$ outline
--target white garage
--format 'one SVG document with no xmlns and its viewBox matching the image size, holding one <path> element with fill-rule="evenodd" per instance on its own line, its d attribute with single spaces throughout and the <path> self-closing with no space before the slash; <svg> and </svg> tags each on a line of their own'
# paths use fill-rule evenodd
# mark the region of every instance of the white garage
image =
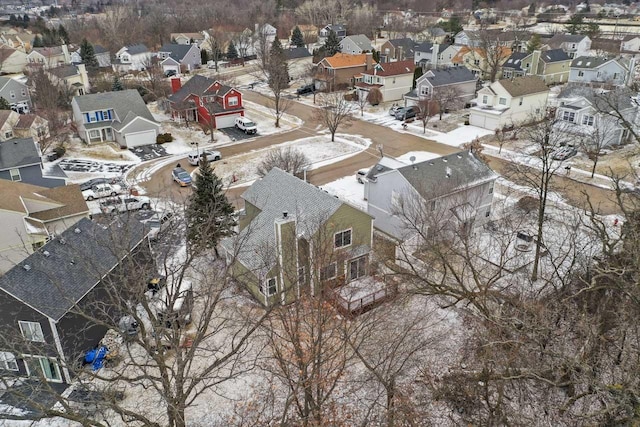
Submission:
<svg viewBox="0 0 640 427">
<path fill-rule="evenodd" d="M 125 142 L 127 147 L 130 148 L 145 145 L 155 144 L 157 134 L 155 130 L 147 130 L 133 133 L 129 133 L 125 134 Z"/>
<path fill-rule="evenodd" d="M 469 121 L 470 125 L 480 127 L 485 129 L 494 130 L 500 128 L 500 116 L 492 114 L 486 114 L 480 111 L 474 110 L 472 109 L 470 112 Z"/>
<path fill-rule="evenodd" d="M 225 128 L 234 127 L 235 123 L 235 119 L 238 117 L 241 117 L 241 113 L 235 113 L 233 114 L 229 114 L 221 116 L 216 116 L 216 128 L 219 129 Z"/>
</svg>

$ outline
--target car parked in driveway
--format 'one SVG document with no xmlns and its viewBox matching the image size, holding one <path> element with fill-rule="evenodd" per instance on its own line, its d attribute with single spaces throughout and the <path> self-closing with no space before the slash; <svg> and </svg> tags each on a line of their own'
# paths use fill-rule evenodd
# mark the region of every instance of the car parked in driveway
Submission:
<svg viewBox="0 0 640 427">
<path fill-rule="evenodd" d="M 358 183 L 363 184 L 364 184 L 366 180 L 366 176 L 369 170 L 370 169 L 361 169 L 356 172 L 356 179 Z"/>
<path fill-rule="evenodd" d="M 389 112 L 390 116 L 395 117 L 396 114 L 402 107 L 398 105 L 393 105 L 389 110 Z"/>
<path fill-rule="evenodd" d="M 223 159 L 220 152 L 215 150 L 201 150 L 195 151 L 188 154 L 187 158 L 189 163 L 193 166 L 198 166 L 201 160 L 206 156 L 207 160 L 209 163 Z"/>
<path fill-rule="evenodd" d="M 117 195 L 122 193 L 122 186 L 115 184 L 97 184 L 88 189 L 81 192 L 85 200 L 90 201 L 96 199 L 107 197 L 113 197 Z"/>
<path fill-rule="evenodd" d="M 83 191 L 91 189 L 94 186 L 100 184 L 117 184 L 120 180 L 116 178 L 95 178 L 80 184 L 80 190 Z"/>
<path fill-rule="evenodd" d="M 184 169 L 180 167 L 177 167 L 172 170 L 172 179 L 182 187 L 188 186 L 192 184 L 192 179 L 189 173 Z"/>
<path fill-rule="evenodd" d="M 416 107 L 401 107 L 396 111 L 395 116 L 394 116 L 396 120 L 405 120 L 416 117 L 418 110 Z"/>
<path fill-rule="evenodd" d="M 119 213 L 143 209 L 149 209 L 151 205 L 150 198 L 143 196 L 128 196 L 124 197 L 116 197 L 105 199 L 100 202 L 100 208 L 103 213 Z"/>
<path fill-rule="evenodd" d="M 557 150 L 552 153 L 552 159 L 554 160 L 558 160 L 560 161 L 565 160 L 577 154 L 577 150 L 573 147 L 567 146 L 568 147 L 564 147 Z"/>
<path fill-rule="evenodd" d="M 246 133 L 244 134 L 256 134 L 257 132 L 257 128 L 256 124 L 247 118 L 245 117 L 237 117 L 235 120 L 235 127 L 240 130 L 244 132 Z"/>
<path fill-rule="evenodd" d="M 164 213 L 156 212 L 153 216 L 146 221 L 145 222 L 149 229 L 149 233 L 148 236 L 150 240 L 157 240 L 159 234 L 165 231 L 170 227 L 173 222 L 175 218 L 173 212 L 166 212 Z"/>
<path fill-rule="evenodd" d="M 313 84 L 307 84 L 297 89 L 296 92 L 297 95 L 301 95 L 315 92 L 315 85 Z"/>
</svg>

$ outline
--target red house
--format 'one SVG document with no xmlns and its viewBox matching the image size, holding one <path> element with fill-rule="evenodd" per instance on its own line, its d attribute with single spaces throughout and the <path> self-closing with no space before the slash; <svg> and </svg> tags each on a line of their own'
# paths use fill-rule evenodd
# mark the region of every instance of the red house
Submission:
<svg viewBox="0 0 640 427">
<path fill-rule="evenodd" d="M 177 120 L 197 121 L 207 126 L 213 126 L 217 129 L 230 127 L 234 126 L 236 117 L 244 116 L 244 109 L 242 101 L 242 95 L 237 89 L 224 85 L 219 82 L 200 75 L 195 75 L 183 85 L 178 77 L 171 80 L 172 93 L 168 98 L 169 109 L 173 118 Z"/>
</svg>

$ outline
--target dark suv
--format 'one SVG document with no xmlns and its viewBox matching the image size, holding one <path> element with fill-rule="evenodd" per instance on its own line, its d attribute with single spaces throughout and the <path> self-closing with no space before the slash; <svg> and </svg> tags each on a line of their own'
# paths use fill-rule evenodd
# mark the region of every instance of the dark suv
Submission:
<svg viewBox="0 0 640 427">
<path fill-rule="evenodd" d="M 416 117 L 418 110 L 416 107 L 403 107 L 399 109 L 398 109 L 395 114 L 395 119 L 398 120 L 405 120 Z"/>
<path fill-rule="evenodd" d="M 307 84 L 297 89 L 296 93 L 299 95 L 301 95 L 315 92 L 315 85 L 313 84 Z"/>
</svg>

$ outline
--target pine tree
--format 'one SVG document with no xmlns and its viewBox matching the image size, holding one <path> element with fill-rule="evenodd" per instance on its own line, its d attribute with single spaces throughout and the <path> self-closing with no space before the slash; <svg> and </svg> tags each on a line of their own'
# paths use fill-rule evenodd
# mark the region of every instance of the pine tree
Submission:
<svg viewBox="0 0 640 427">
<path fill-rule="evenodd" d="M 0 97 L 0 110 L 10 110 L 10 108 L 11 108 L 9 103 L 4 97 Z"/>
<path fill-rule="evenodd" d="M 296 26 L 293 31 L 291 39 L 291 44 L 297 47 L 305 47 L 305 43 L 303 34 L 298 26 Z"/>
<path fill-rule="evenodd" d="M 238 57 L 238 53 L 234 44 L 233 41 L 230 41 L 227 50 L 227 59 L 230 60 L 237 59 Z"/>
<path fill-rule="evenodd" d="M 540 49 L 542 45 L 540 35 L 536 33 L 534 33 L 531 37 L 526 47 L 527 53 L 532 53 L 536 50 Z"/>
<path fill-rule="evenodd" d="M 221 179 L 216 175 L 205 157 L 200 162 L 200 169 L 195 181 L 195 189 L 189 200 L 185 215 L 187 222 L 187 238 L 196 250 L 201 250 L 213 248 L 218 256 L 217 245 L 222 238 L 231 235 L 236 222 L 233 216 L 234 209 L 226 197 Z"/>
<path fill-rule="evenodd" d="M 269 73 L 269 86 L 278 85 L 279 88 L 285 88 L 289 86 L 290 77 L 289 75 L 287 59 L 282 46 L 278 38 L 275 38 L 269 52 L 269 61 L 268 65 Z"/>
<path fill-rule="evenodd" d="M 88 68 L 98 68 L 99 64 L 96 58 L 94 48 L 92 44 L 88 42 L 86 38 L 83 38 L 80 48 L 80 56 L 84 65 Z"/>
<path fill-rule="evenodd" d="M 575 14 L 568 20 L 565 29 L 569 34 L 580 34 L 583 29 L 583 15 L 579 14 Z"/>
<path fill-rule="evenodd" d="M 335 32 L 331 30 L 323 47 L 325 52 L 328 57 L 332 56 L 341 51 L 340 42 Z"/>
<path fill-rule="evenodd" d="M 376 51 L 375 49 L 372 49 L 372 59 L 377 62 L 379 63 L 380 61 L 380 51 Z"/>
<path fill-rule="evenodd" d="M 201 49 L 200 53 L 201 59 L 201 64 L 205 65 L 208 63 L 209 59 L 208 51 L 205 49 Z"/>
<path fill-rule="evenodd" d="M 120 80 L 118 74 L 114 75 L 112 86 L 112 91 L 120 91 L 124 90 L 124 88 L 121 81 Z"/>
<path fill-rule="evenodd" d="M 70 42 L 69 36 L 66 30 L 63 25 L 60 25 L 57 31 L 57 34 L 64 44 L 69 44 Z"/>
<path fill-rule="evenodd" d="M 44 47 L 44 45 L 42 39 L 39 35 L 36 35 L 33 40 L 33 46 L 31 47 Z"/>
</svg>

